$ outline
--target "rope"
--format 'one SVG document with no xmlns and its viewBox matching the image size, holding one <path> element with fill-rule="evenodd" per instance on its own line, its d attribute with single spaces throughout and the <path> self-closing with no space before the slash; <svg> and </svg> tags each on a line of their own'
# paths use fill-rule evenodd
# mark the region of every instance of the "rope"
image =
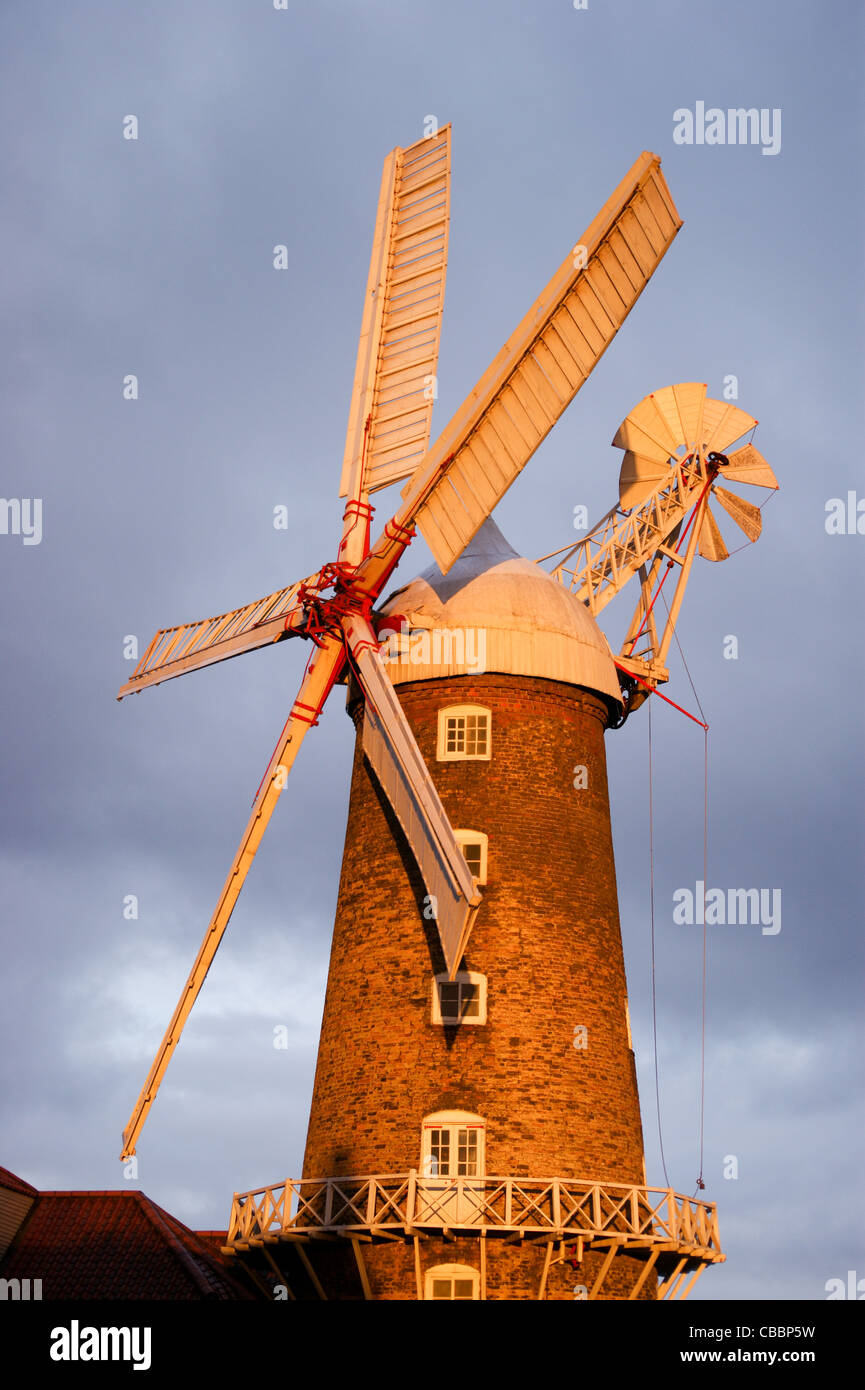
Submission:
<svg viewBox="0 0 865 1390">
<path fill-rule="evenodd" d="M 703 838 L 703 891 L 702 918 L 703 928 L 701 1002 L 701 1057 L 699 1173 L 696 1182 L 695 1196 L 706 1187 L 703 1178 L 704 1166 L 705 1075 L 705 1055 L 707 1000 L 707 953 L 708 939 L 706 917 L 706 886 L 708 879 L 708 739 L 709 727 L 677 633 L 676 626 L 672 624 L 672 632 L 696 702 L 704 721 L 704 815 Z M 669 608 L 665 596 L 663 599 L 669 622 Z"/>
<path fill-rule="evenodd" d="M 705 903 L 708 861 L 708 726 L 706 726 L 704 737 L 704 789 L 703 872 L 703 925 L 701 1027 L 701 1079 L 699 1171 L 695 1193 L 705 1189 L 704 1174 L 705 1065 L 706 1020 L 707 1012 L 707 974 L 708 940 Z M 673 632 L 695 698 L 702 714 L 702 708 L 674 625 Z M 773 490 L 759 505 L 760 512 L 776 494 L 777 490 Z M 730 557 L 754 542 L 747 541 L 729 553 Z M 753 438 L 755 426 L 750 435 L 749 444 Z M 669 616 L 669 610 L 664 597 L 664 603 Z"/>
<path fill-rule="evenodd" d="M 655 931 L 654 854 L 653 777 L 652 701 L 648 701 L 648 789 L 649 825 L 650 891 L 651 953 L 652 1004 L 655 1088 L 659 1144 L 664 1175 L 668 1190 L 672 1186 L 667 1171 L 663 1139 L 661 1116 L 657 1027 L 656 966 Z"/>
<path fill-rule="evenodd" d="M 671 623 L 673 635 L 687 675 L 694 697 L 703 719 L 703 726 L 708 732 L 708 723 L 695 686 L 680 642 L 678 637 L 676 625 Z M 670 620 L 670 611 L 665 597 L 662 595 L 664 604 L 667 613 L 668 623 Z"/>
<path fill-rule="evenodd" d="M 708 940 L 705 905 L 708 857 L 708 727 L 704 734 L 704 799 L 703 856 L 703 914 L 702 986 L 701 1057 L 700 1143 L 699 1172 L 696 1185 L 695 1194 L 706 1187 L 703 1178 L 704 1162 L 705 1069 L 706 1018 L 707 1007 L 707 948 Z"/>
<path fill-rule="evenodd" d="M 705 723 L 663 694 L 656 687 L 651 685 L 641 677 L 632 672 L 620 663 L 614 660 L 614 667 L 626 673 L 628 677 L 643 686 L 649 691 L 650 695 L 654 695 L 670 705 L 691 720 L 704 728 L 708 727 Z"/>
<path fill-rule="evenodd" d="M 708 936 L 706 918 L 706 885 L 708 881 L 709 766 L 708 743 L 709 726 L 674 624 L 672 630 L 692 692 L 701 715 L 704 732 L 704 787 L 702 909 L 701 1026 L 699 1151 L 699 1168 L 694 1196 L 705 1188 L 704 1173 L 705 1145 L 705 1077 L 708 959 Z M 653 779 L 652 762 L 652 700 L 648 702 L 650 886 L 653 1035 L 654 1047 L 656 1105 L 659 1142 L 663 1169 L 667 1187 L 671 1186 L 667 1172 L 662 1133 L 657 1035 L 654 881 Z M 644 628 L 657 596 L 662 596 L 669 622 L 670 613 L 666 598 L 662 593 L 663 585 L 670 568 L 669 564 L 642 622 Z M 775 494 L 775 490 L 760 505 L 761 512 Z M 753 542 L 747 541 L 728 554 L 734 554 Z M 677 552 L 687 530 L 687 525 L 676 547 Z M 643 628 L 630 645 L 632 649 Z M 688 527 L 696 512 L 696 506 L 688 523 Z M 755 426 L 752 430 L 749 442 L 753 437 Z"/>
</svg>

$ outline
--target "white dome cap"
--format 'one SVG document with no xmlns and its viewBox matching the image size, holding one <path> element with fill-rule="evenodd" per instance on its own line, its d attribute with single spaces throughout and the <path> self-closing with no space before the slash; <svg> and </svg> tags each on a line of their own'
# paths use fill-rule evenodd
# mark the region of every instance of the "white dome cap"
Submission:
<svg viewBox="0 0 865 1390">
<path fill-rule="evenodd" d="M 518 556 L 490 517 L 444 577 L 435 564 L 388 597 L 380 612 L 405 617 L 409 634 L 390 637 L 382 650 L 393 683 L 489 672 L 540 677 L 586 687 L 620 701 L 620 687 L 608 642 L 585 605 L 538 565 Z"/>
</svg>

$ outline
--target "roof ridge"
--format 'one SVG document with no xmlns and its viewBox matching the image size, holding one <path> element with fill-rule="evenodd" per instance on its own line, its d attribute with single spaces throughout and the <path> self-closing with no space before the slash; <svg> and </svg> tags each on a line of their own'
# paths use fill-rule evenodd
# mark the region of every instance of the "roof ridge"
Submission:
<svg viewBox="0 0 865 1390">
<path fill-rule="evenodd" d="M 129 1199 L 141 1196 L 147 1196 L 139 1189 L 53 1189 L 38 1192 L 39 1198 L 93 1196 L 94 1197 L 114 1197 Z"/>
<path fill-rule="evenodd" d="M 10 1190 L 29 1195 L 35 1196 L 39 1195 L 37 1188 L 5 1167 L 0 1166 L 0 1186 L 5 1187 Z"/>
<path fill-rule="evenodd" d="M 184 1265 L 197 1287 L 209 1294 L 213 1292 L 212 1287 L 205 1278 L 188 1250 L 169 1225 L 170 1216 L 151 1199 L 146 1197 L 143 1193 L 136 1193 L 141 1196 L 149 1219 Z"/>
<path fill-rule="evenodd" d="M 147 1207 L 147 1213 L 152 1223 L 164 1237 L 169 1245 L 181 1259 L 197 1286 L 209 1297 L 214 1297 L 218 1291 L 214 1288 L 214 1279 L 219 1278 L 230 1285 L 233 1281 L 227 1270 L 222 1269 L 214 1256 L 213 1249 L 200 1239 L 197 1233 L 162 1208 L 143 1193 L 139 1193 Z M 196 1255 L 209 1266 L 211 1275 L 210 1281 L 199 1266 L 186 1244 L 186 1237 L 191 1237 L 197 1246 Z M 184 1233 L 184 1240 L 180 1239 L 173 1227 L 179 1227 Z"/>
</svg>

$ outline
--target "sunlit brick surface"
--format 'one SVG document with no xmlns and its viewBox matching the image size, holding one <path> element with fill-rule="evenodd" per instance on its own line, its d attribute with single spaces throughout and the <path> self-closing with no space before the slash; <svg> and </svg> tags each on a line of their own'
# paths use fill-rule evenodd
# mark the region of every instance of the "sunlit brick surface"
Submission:
<svg viewBox="0 0 865 1390">
<path fill-rule="evenodd" d="M 642 1140 L 633 1054 L 629 1050 L 603 735 L 609 710 L 601 698 L 575 687 L 547 680 L 490 674 L 400 685 L 398 693 L 454 828 L 480 830 L 489 836 L 488 881 L 463 966 L 488 976 L 488 1023 L 481 1027 L 444 1028 L 430 1023 L 430 980 L 443 966 L 432 922 L 423 920 L 424 890 L 403 837 L 357 745 L 338 904 L 303 1177 L 399 1173 L 420 1167 L 422 1117 L 441 1109 L 475 1112 L 486 1120 L 486 1173 L 503 1176 L 583 1178 L 642 1184 Z M 436 762 L 437 710 L 465 702 L 486 705 L 492 710 L 492 755 L 490 761 Z M 487 1297 L 536 1299 L 546 1246 L 526 1248 L 488 1241 Z M 412 1247 L 363 1247 L 374 1298 L 417 1298 Z M 314 1252 L 337 1297 L 358 1296 L 358 1277 L 351 1250 L 316 1248 Z M 421 1245 L 422 1265 L 459 1262 L 479 1267 L 478 1237 L 448 1242 L 428 1240 Z M 580 1272 L 561 1264 L 551 1267 L 546 1297 L 574 1299 L 574 1284 L 591 1284 L 601 1257 L 588 1255 Z M 617 1259 L 604 1284 L 605 1296 L 626 1296 L 642 1266 Z M 575 767 L 588 769 L 588 787 L 574 788 Z M 575 1026 L 588 1029 L 587 1047 L 574 1048 Z M 655 1296 L 651 1279 L 643 1296 Z"/>
</svg>

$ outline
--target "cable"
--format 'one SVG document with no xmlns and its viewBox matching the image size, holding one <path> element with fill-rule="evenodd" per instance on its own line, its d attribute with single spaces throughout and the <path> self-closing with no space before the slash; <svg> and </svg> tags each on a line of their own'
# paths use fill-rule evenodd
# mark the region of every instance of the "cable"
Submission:
<svg viewBox="0 0 865 1390">
<path fill-rule="evenodd" d="M 708 723 L 694 683 L 678 637 L 676 626 L 671 624 L 672 630 L 694 697 L 703 719 L 704 728 L 708 731 Z M 665 596 L 662 595 L 665 608 L 667 612 L 668 622 L 670 622 L 670 611 Z"/>
<path fill-rule="evenodd" d="M 707 948 L 708 942 L 706 918 L 706 894 L 708 855 L 708 724 L 674 624 L 672 630 L 695 700 L 704 720 L 704 816 L 703 839 L 703 895 L 702 912 L 703 934 L 702 960 L 701 1013 L 701 1059 L 699 1172 L 694 1196 L 706 1187 L 703 1180 L 704 1154 L 705 1081 L 705 1059 L 707 992 Z M 669 621 L 670 616 L 666 598 L 662 595 Z"/>
<path fill-rule="evenodd" d="M 695 1193 L 706 1188 L 703 1178 L 704 1158 L 705 1072 L 706 1015 L 707 1001 L 707 946 L 708 940 L 705 908 L 708 858 L 708 727 L 704 734 L 704 807 L 703 906 L 702 1004 L 701 1049 L 700 1147 L 699 1171 Z"/>
<path fill-rule="evenodd" d="M 668 1190 L 672 1187 L 667 1171 L 663 1140 L 661 1117 L 657 1028 L 656 969 L 655 934 L 654 856 L 653 799 L 652 718 L 652 701 L 648 700 L 648 776 L 650 875 L 651 966 L 652 980 L 652 1002 L 656 1111 L 657 1115 L 659 1144 L 664 1175 Z"/>
</svg>

